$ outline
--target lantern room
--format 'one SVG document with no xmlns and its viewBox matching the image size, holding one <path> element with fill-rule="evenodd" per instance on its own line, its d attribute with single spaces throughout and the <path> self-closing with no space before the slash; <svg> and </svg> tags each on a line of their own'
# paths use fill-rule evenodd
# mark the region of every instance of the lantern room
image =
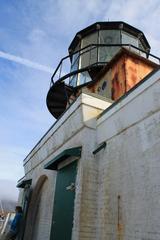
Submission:
<svg viewBox="0 0 160 240">
<path fill-rule="evenodd" d="M 61 59 L 51 79 L 51 83 L 46 100 L 48 109 L 50 112 L 56 119 L 60 117 L 72 102 L 78 95 L 80 89 L 88 87 L 93 83 L 100 81 L 98 77 L 102 73 L 104 73 L 104 69 L 111 64 L 122 49 L 124 49 L 135 54 L 133 58 L 141 65 L 143 74 L 139 73 L 135 70 L 138 79 L 131 86 L 135 84 L 139 81 L 155 67 L 152 63 L 153 58 L 157 58 L 150 54 L 150 46 L 143 32 L 124 22 L 98 22 L 80 31 L 76 34 L 69 47 L 69 55 Z M 123 85 L 126 85 L 125 79 L 129 76 L 128 71 L 123 75 L 122 73 L 123 79 L 118 79 L 119 83 L 123 81 Z M 112 89 L 106 91 L 115 91 L 112 83 L 107 85 L 107 82 L 111 81 L 111 75 L 106 81 L 107 81 L 105 85 L 110 86 Z M 135 62 L 132 67 L 124 66 L 126 62 L 125 60 L 121 68 L 127 69 L 136 68 Z M 124 89 L 119 96 L 127 91 L 127 86 Z M 117 98 L 111 97 L 114 102 Z M 101 94 L 101 91 L 96 91 L 100 94 Z M 147 62 L 144 65 L 143 62 Z M 136 69 L 139 69 L 138 65 Z M 109 96 L 115 96 L 111 94 Z M 104 96 L 108 98 L 108 95 Z M 154 57 L 150 60 L 148 59 Z M 115 70 L 116 66 L 114 66 Z"/>
<path fill-rule="evenodd" d="M 139 54 L 144 55 L 145 50 L 145 54 L 150 52 L 150 47 L 143 33 L 137 29 L 125 23 L 121 22 L 100 22 L 92 25 L 88 27 L 77 33 L 71 44 L 69 48 L 69 52 L 71 55 L 71 72 L 76 71 L 80 71 L 80 72 L 70 77 L 69 81 L 69 85 L 75 87 L 86 83 L 93 80 L 93 79 L 100 69 L 110 61 L 114 57 L 121 47 L 130 48 Z"/>
</svg>

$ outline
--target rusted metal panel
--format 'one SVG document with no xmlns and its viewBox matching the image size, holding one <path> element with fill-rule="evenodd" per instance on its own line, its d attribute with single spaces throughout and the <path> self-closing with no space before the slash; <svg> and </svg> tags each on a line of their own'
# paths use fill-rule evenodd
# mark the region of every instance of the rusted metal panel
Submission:
<svg viewBox="0 0 160 240">
<path fill-rule="evenodd" d="M 130 56 L 127 56 L 126 59 L 126 91 L 130 90 L 133 86 L 134 86 L 146 76 L 153 70 L 153 66 L 150 65 L 143 61 L 139 59 L 136 59 Z"/>
<path fill-rule="evenodd" d="M 129 90 L 133 87 L 146 76 L 154 69 L 154 67 L 143 61 L 141 60 L 143 59 L 138 59 L 138 55 L 136 59 L 136 56 L 132 57 L 129 55 L 126 54 L 122 56 L 121 57 L 113 66 L 112 69 L 112 99 L 115 100 L 116 100 L 126 93 Z"/>
<path fill-rule="evenodd" d="M 123 56 L 118 60 L 119 61 L 115 63 L 112 68 L 112 99 L 115 100 L 116 100 L 124 94 L 126 89 L 126 83 L 125 66 L 125 56 Z"/>
<path fill-rule="evenodd" d="M 113 100 L 117 100 L 118 99 L 133 87 L 140 81 L 145 77 L 154 69 L 155 69 L 155 65 L 151 62 L 140 56 L 125 50 L 121 52 L 121 54 L 116 56 L 118 57 L 111 61 L 111 63 L 109 63 L 109 68 L 106 67 L 106 73 L 105 71 L 105 67 L 102 71 L 103 73 L 100 78 L 96 80 L 93 84 L 86 86 L 86 89 L 90 92 L 98 94 L 105 97 L 110 98 Z"/>
</svg>

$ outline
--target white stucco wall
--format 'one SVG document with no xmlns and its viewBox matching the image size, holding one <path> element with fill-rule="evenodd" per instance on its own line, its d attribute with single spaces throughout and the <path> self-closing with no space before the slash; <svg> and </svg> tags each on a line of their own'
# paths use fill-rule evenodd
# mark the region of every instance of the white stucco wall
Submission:
<svg viewBox="0 0 160 240">
<path fill-rule="evenodd" d="M 136 89 L 119 103 L 100 117 L 97 122 L 97 143 L 107 142 L 106 148 L 97 153 L 96 158 L 99 163 L 99 183 L 97 221 L 97 240 L 112 239 L 122 239 L 129 240 L 131 239 L 156 240 L 160 239 L 160 184 L 160 176 L 159 172 L 160 168 L 160 79 L 160 72 L 158 72 Z"/>
<path fill-rule="evenodd" d="M 160 176 L 159 172 L 160 166 L 160 77 L 160 71 L 158 71 L 146 81 L 115 105 L 109 109 L 110 103 L 94 96 L 82 93 L 75 102 L 64 114 L 40 141 L 26 158 L 24 163 L 26 178 L 32 178 L 32 183 L 33 191 L 40 176 L 47 175 L 48 190 L 42 192 L 43 196 L 40 203 L 41 209 L 39 213 L 37 226 L 42 226 L 46 215 L 44 210 L 46 206 L 46 202 L 49 202 L 50 210 L 48 213 L 48 229 L 45 227 L 45 232 L 50 232 L 51 224 L 56 176 L 56 171 L 46 170 L 42 167 L 47 163 L 64 150 L 68 148 L 82 146 L 82 153 L 81 157 L 78 161 L 78 170 L 76 182 L 76 191 L 74 211 L 74 220 L 72 236 L 72 240 L 111 240 L 115 239 L 134 240 L 160 240 L 160 226 L 159 222 L 160 216 L 160 186 L 159 188 Z M 107 144 L 106 148 L 101 150 L 94 155 L 93 152 L 104 140 Z M 36 235 L 47 240 L 49 235 L 44 235 L 38 230 Z M 100 115 L 101 111 L 108 109 Z"/>
<path fill-rule="evenodd" d="M 75 209 L 74 214 L 74 224 L 72 238 L 75 240 L 82 239 L 87 236 L 95 240 L 95 234 L 96 228 L 95 224 L 96 200 L 96 193 L 94 188 L 92 185 L 96 182 L 95 177 L 97 173 L 97 165 L 91 160 L 94 160 L 92 152 L 96 146 L 96 117 L 105 109 L 110 106 L 111 102 L 98 98 L 93 95 L 82 93 L 76 101 L 64 114 L 40 141 L 24 160 L 25 176 L 26 179 L 32 178 L 32 187 L 33 191 L 39 179 L 42 175 L 46 175 L 47 179 L 47 187 L 48 191 L 43 191 L 44 187 L 42 189 L 42 196 L 40 202 L 40 207 L 37 214 L 36 223 L 33 235 L 34 239 L 40 238 L 41 239 L 49 239 L 49 235 L 46 235 L 47 231 L 50 233 L 53 210 L 54 193 L 55 189 L 56 175 L 56 171 L 46 170 L 44 169 L 44 165 L 50 161 L 65 149 L 75 147 L 82 146 L 82 156 L 78 163 L 78 170 L 76 184 Z M 46 201 L 48 203 L 49 211 L 46 219 L 44 211 L 46 208 Z M 45 221 L 44 229 L 45 227 L 44 235 L 42 230 L 40 230 Z M 92 199 L 94 195 L 95 200 Z M 27 233 L 25 235 L 27 238 Z"/>
</svg>

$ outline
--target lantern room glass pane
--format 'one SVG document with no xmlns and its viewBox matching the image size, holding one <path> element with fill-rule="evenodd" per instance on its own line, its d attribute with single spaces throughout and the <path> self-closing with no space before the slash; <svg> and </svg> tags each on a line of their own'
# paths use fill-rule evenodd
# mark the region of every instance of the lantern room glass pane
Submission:
<svg viewBox="0 0 160 240">
<path fill-rule="evenodd" d="M 146 51 L 146 49 L 143 45 L 139 39 L 139 46 L 138 47 L 144 51 Z"/>
<path fill-rule="evenodd" d="M 71 72 L 77 70 L 78 70 L 79 66 L 79 52 L 75 53 L 73 53 L 71 60 Z M 80 47 L 80 44 L 78 44 L 75 49 L 74 52 L 78 51 Z"/>
<path fill-rule="evenodd" d="M 74 74 L 76 75 L 71 76 L 69 80 L 69 85 L 73 87 L 76 87 L 77 85 L 77 78 L 78 74 Z"/>
<path fill-rule="evenodd" d="M 71 71 L 71 72 L 77 70 L 79 67 L 79 52 L 75 54 L 72 56 L 72 58 Z"/>
<path fill-rule="evenodd" d="M 92 81 L 92 80 L 88 72 L 89 71 L 85 71 L 74 75 L 70 77 L 70 81 L 69 85 L 73 87 L 75 87 L 86 83 Z"/>
<path fill-rule="evenodd" d="M 99 42 L 100 44 L 104 44 L 108 45 L 121 44 L 120 30 L 101 30 L 99 33 Z M 100 46 L 99 49 L 98 53 L 99 57 L 99 62 L 109 62 L 118 51 L 119 51 L 120 47 L 118 46 Z"/>
<path fill-rule="evenodd" d="M 140 55 L 143 54 L 139 49 L 136 49 L 139 48 L 139 39 L 136 37 L 132 35 L 131 35 L 128 33 L 122 31 L 122 44 L 128 44 L 133 46 L 128 46 L 124 47 L 127 48 L 132 51 L 135 52 Z M 136 48 L 134 48 L 135 45 Z"/>
<path fill-rule="evenodd" d="M 78 74 L 78 78 L 77 85 L 81 85 L 86 83 L 92 81 L 91 77 L 89 75 L 88 71 L 84 71 L 86 72 L 82 72 Z"/>
<path fill-rule="evenodd" d="M 136 47 L 138 47 L 138 38 L 137 38 L 132 35 L 131 35 L 128 33 L 122 31 L 122 44 L 130 44 Z"/>
<path fill-rule="evenodd" d="M 98 42 L 98 31 L 96 31 L 96 32 L 84 37 L 81 42 L 81 48 L 83 48 L 91 44 L 97 44 Z"/>
<path fill-rule="evenodd" d="M 71 67 L 70 72 L 72 72 L 78 70 L 79 68 L 80 52 L 78 52 L 74 54 L 73 53 L 71 60 Z M 72 76 L 71 76 L 69 80 L 69 85 L 75 87 L 77 86 L 77 74 Z M 74 51 L 77 52 L 75 51 L 79 50 L 80 46 L 80 45 L 81 44 L 77 45 Z"/>
<path fill-rule="evenodd" d="M 146 51 L 146 49 L 143 44 L 142 44 L 140 40 L 139 39 L 138 48 L 141 50 Z M 139 54 L 144 57 L 146 58 L 147 56 L 147 54 L 141 51 L 139 51 Z"/>
<path fill-rule="evenodd" d="M 85 49 L 81 51 L 80 64 L 80 68 L 84 68 L 93 64 L 97 62 L 97 47 L 93 46 L 86 48 Z M 81 48 L 87 47 L 89 45 L 93 44 L 97 44 L 98 42 L 98 31 L 96 31 L 96 32 L 87 36 L 82 39 L 81 44 Z"/>
<path fill-rule="evenodd" d="M 118 44 L 122 43 L 120 41 L 120 30 L 100 30 L 99 35 L 99 43 L 102 44 Z"/>
</svg>

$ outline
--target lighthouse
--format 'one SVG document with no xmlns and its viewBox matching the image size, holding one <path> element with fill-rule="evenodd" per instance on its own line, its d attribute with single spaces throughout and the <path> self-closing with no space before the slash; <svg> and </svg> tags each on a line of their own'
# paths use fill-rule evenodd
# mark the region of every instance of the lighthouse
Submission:
<svg viewBox="0 0 160 240">
<path fill-rule="evenodd" d="M 47 107 L 50 112 L 57 120 L 38 142 L 23 161 L 25 176 L 19 180 L 17 187 L 21 188 L 20 193 L 20 200 L 24 210 L 25 222 L 23 232 L 24 240 L 81 240 L 92 239 L 96 240 L 117 239 L 129 240 L 134 239 L 160 239 L 159 228 L 160 211 L 159 190 L 160 176 L 159 172 L 160 162 L 160 65 L 160 58 L 151 54 L 149 44 L 143 32 L 123 22 L 98 22 L 78 32 L 69 46 L 69 54 L 61 60 L 52 76 L 49 90 L 47 96 Z"/>
<path fill-rule="evenodd" d="M 88 92 L 96 93 L 113 101 L 117 100 L 140 81 L 155 68 L 159 62 L 158 58 L 150 54 L 150 46 L 143 32 L 124 22 L 97 22 L 77 33 L 71 43 L 68 50 L 69 55 L 63 58 L 58 65 L 51 79 L 51 83 L 49 91 L 47 95 L 47 106 L 49 111 L 56 119 L 60 117 L 69 106 L 77 97 L 84 88 Z M 152 56 L 152 62 L 150 59 Z"/>
</svg>

